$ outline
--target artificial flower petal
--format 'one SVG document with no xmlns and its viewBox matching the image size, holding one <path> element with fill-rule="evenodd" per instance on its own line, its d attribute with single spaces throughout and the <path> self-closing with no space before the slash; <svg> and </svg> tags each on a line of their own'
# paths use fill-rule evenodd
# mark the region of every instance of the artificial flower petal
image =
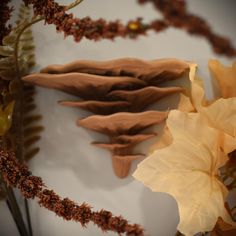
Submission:
<svg viewBox="0 0 236 236">
<path fill-rule="evenodd" d="M 171 134 L 167 126 L 166 125 L 162 131 L 162 132 L 159 136 L 159 138 L 157 142 L 151 146 L 149 153 L 151 154 L 155 151 L 159 149 L 160 149 L 164 148 L 168 146 L 172 143 L 173 139 Z"/>
<path fill-rule="evenodd" d="M 192 112 L 196 109 L 193 106 L 189 97 L 181 93 L 180 95 L 180 99 L 179 102 L 178 107 L 177 109 L 181 111 Z"/>
<path fill-rule="evenodd" d="M 163 148 L 170 145 L 172 143 L 173 139 L 171 134 L 167 126 L 165 126 L 161 133 L 158 135 L 157 140 L 158 138 L 157 142 L 152 145 L 149 152 L 150 154 L 154 152 L 155 150 Z M 189 97 L 182 93 L 180 93 L 180 98 L 179 102 L 178 107 L 177 109 L 181 111 L 191 112 L 195 110 L 195 109 L 192 104 Z"/>
<path fill-rule="evenodd" d="M 218 217 L 222 217 L 223 221 L 233 224 L 224 206 L 224 201 L 228 192 L 225 186 L 218 180 L 218 169 L 226 163 L 228 159 L 226 155 L 221 150 L 218 144 L 222 137 L 222 132 L 207 125 L 203 117 L 197 113 L 187 113 L 174 110 L 170 112 L 167 121 L 167 125 L 173 137 L 173 143 L 165 148 L 158 150 L 139 164 L 137 169 L 133 175 L 136 179 L 142 182 L 154 191 L 167 193 L 173 196 L 176 200 L 178 204 L 180 219 L 178 230 L 187 236 L 194 235 L 195 233 L 209 231 L 213 229 L 217 221 Z"/>
<path fill-rule="evenodd" d="M 190 64 L 189 78 L 191 82 L 191 99 L 194 107 L 197 109 L 202 106 L 204 106 L 208 105 L 209 102 L 207 100 L 205 96 L 204 84 L 203 80 L 196 76 L 196 68 L 197 70 L 196 64 Z"/>
<path fill-rule="evenodd" d="M 220 88 L 221 94 L 223 98 L 227 98 L 236 97 L 236 61 L 233 63 L 231 67 L 227 67 L 222 64 L 217 60 L 209 60 L 209 61 L 208 65 L 211 72 L 212 76 L 218 83 Z"/>
<path fill-rule="evenodd" d="M 209 123 L 215 127 L 216 128 L 236 138 L 236 96 L 235 98 L 231 98 L 225 99 L 222 98 L 217 100 L 209 106 L 207 107 L 199 107 L 199 111 L 202 115 L 208 119 Z"/>
<path fill-rule="evenodd" d="M 197 111 L 208 121 L 210 125 L 235 138 L 236 138 L 236 97 L 225 99 L 222 98 L 215 101 L 210 102 L 206 100 L 203 81 L 195 75 L 196 71 L 196 67 L 193 63 L 190 67 L 190 71 L 189 76 L 191 83 L 191 96 L 193 104 Z"/>
</svg>

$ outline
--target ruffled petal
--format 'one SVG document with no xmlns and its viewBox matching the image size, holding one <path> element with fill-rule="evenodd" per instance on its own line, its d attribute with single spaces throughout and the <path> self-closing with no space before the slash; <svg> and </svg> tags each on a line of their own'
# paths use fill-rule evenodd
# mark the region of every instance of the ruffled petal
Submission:
<svg viewBox="0 0 236 236">
<path fill-rule="evenodd" d="M 223 166 L 227 162 L 228 158 L 221 150 L 218 144 L 221 140 L 222 133 L 218 130 L 208 126 L 202 116 L 197 113 L 188 113 L 174 110 L 169 113 L 167 121 L 167 125 L 173 138 L 172 144 L 165 148 L 156 151 L 151 155 L 139 164 L 137 169 L 133 175 L 135 178 L 154 191 L 167 193 L 173 196 L 176 200 L 178 204 L 180 219 L 178 229 L 185 235 L 192 235 L 198 232 L 211 231 L 214 227 L 219 216 L 222 217 L 226 222 L 230 222 L 230 217 L 224 207 L 224 201 L 228 192 L 224 185 L 219 181 L 217 176 L 219 167 Z"/>
<path fill-rule="evenodd" d="M 236 61 L 229 67 L 227 67 L 222 64 L 217 60 L 209 60 L 208 65 L 211 72 L 213 78 L 218 82 L 222 97 L 225 98 L 227 98 L 236 97 Z"/>
</svg>

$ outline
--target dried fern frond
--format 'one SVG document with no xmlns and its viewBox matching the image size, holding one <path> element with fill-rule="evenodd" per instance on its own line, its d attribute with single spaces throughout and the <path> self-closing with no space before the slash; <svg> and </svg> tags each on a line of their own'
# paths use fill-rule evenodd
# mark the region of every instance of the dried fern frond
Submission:
<svg viewBox="0 0 236 236">
<path fill-rule="evenodd" d="M 30 9 L 22 4 L 19 11 L 18 20 L 16 21 L 16 25 L 10 33 L 10 34 L 3 38 L 2 44 L 3 44 L 0 48 L 0 56 L 3 58 L 0 58 L 0 75 L 2 79 L 8 80 L 12 80 L 18 77 L 20 77 L 28 73 L 35 64 L 35 60 L 34 51 L 35 47 L 33 43 L 33 37 L 31 29 L 29 28 L 23 32 L 20 38 L 18 38 L 19 34 L 30 21 L 31 18 L 30 13 Z M 19 40 L 18 47 L 18 57 L 17 59 L 20 70 L 19 73 L 16 68 L 16 63 L 15 46 L 17 40 Z"/>
<path fill-rule="evenodd" d="M 39 141 L 41 137 L 40 134 L 43 129 L 44 129 L 43 126 L 39 125 L 40 120 L 41 121 L 42 117 L 41 115 L 35 114 L 35 112 L 36 106 L 34 101 L 35 87 L 30 85 L 24 85 L 24 99 L 23 124 L 24 150 L 24 161 L 28 161 L 33 157 L 39 152 L 39 148 L 34 145 Z"/>
<path fill-rule="evenodd" d="M 29 73 L 35 62 L 33 37 L 31 29 L 29 27 L 31 20 L 31 13 L 29 8 L 22 5 L 20 8 L 18 18 L 16 25 L 8 35 L 3 38 L 2 42 L 2 46 L 0 46 L 0 67 L 1 97 L 0 106 L 2 113 L 0 116 L 0 132 L 4 133 L 1 138 L 1 145 L 4 147 L 13 149 L 16 153 L 17 157 L 21 162 L 30 160 L 40 149 L 34 145 L 40 138 L 39 132 L 44 128 L 37 123 L 41 118 L 41 116 L 33 113 L 36 107 L 34 101 L 35 87 L 23 84 L 21 77 Z M 12 113 L 11 120 L 7 119 L 8 115 L 6 116 L 9 106 Z M 0 199 L 4 199 L 4 189 L 0 189 Z M 0 178 L 0 184 L 2 182 Z M 14 105 L 14 111 L 13 108 L 13 103 Z"/>
<path fill-rule="evenodd" d="M 18 151 L 20 156 L 24 156 L 24 160 L 28 160 L 39 151 L 40 148 L 34 147 L 35 142 L 39 140 L 40 137 L 39 132 L 43 129 L 42 126 L 37 125 L 37 123 L 41 118 L 41 116 L 33 113 L 36 107 L 34 102 L 35 88 L 32 86 L 24 85 L 20 78 L 25 75 L 28 74 L 35 63 L 34 46 L 32 30 L 28 28 L 24 30 L 31 21 L 31 9 L 22 4 L 19 10 L 18 19 L 15 26 L 9 34 L 3 38 L 2 45 L 0 48 L 0 77 L 8 83 L 8 90 L 3 98 L 5 104 L 15 101 L 15 107 L 13 115 L 13 124 L 5 138 L 7 146 L 17 150 L 19 149 L 22 151 Z M 18 147 L 23 146 L 25 147 Z"/>
</svg>

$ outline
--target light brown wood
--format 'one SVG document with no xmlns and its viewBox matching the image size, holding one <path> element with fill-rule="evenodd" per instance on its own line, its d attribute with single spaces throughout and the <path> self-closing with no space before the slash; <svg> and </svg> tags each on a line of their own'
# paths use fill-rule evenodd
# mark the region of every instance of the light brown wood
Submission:
<svg viewBox="0 0 236 236">
<path fill-rule="evenodd" d="M 130 91 L 121 90 L 117 90 L 110 92 L 107 96 L 110 98 L 115 99 L 124 100 L 132 104 L 131 108 L 130 108 L 132 112 L 137 112 L 145 109 L 149 106 L 155 103 L 164 97 L 176 93 L 183 92 L 183 89 L 179 87 L 172 87 L 160 88 L 152 86 L 148 86 L 148 87 Z"/>
<path fill-rule="evenodd" d="M 59 104 L 65 106 L 74 107 L 78 107 L 85 110 L 89 111 L 96 114 L 102 115 L 106 115 L 126 110 L 129 111 L 131 106 L 131 103 L 124 101 L 59 101 Z"/>
<path fill-rule="evenodd" d="M 135 145 L 143 141 L 151 138 L 157 135 L 156 133 L 152 133 L 150 134 L 145 134 L 127 135 L 119 135 L 121 136 L 111 138 L 111 142 L 110 143 L 106 143 L 94 142 L 92 144 L 101 148 L 103 148 L 107 149 L 111 151 L 114 156 L 114 154 L 119 155 L 121 155 L 126 156 L 124 155 L 132 153 L 132 150 Z"/>
<path fill-rule="evenodd" d="M 121 178 L 125 177 L 128 173 L 133 159 L 131 158 L 133 151 L 134 146 L 138 143 L 153 137 L 157 134 L 153 133 L 140 133 L 145 129 L 153 125 L 161 123 L 167 118 L 168 112 L 149 111 L 138 113 L 122 113 L 122 112 L 107 116 L 94 115 L 81 120 L 78 120 L 77 125 L 90 129 L 94 131 L 106 134 L 110 137 L 110 143 L 93 142 L 93 144 L 99 147 L 107 149 L 112 153 L 112 158 L 114 171 L 117 176 Z"/>
<path fill-rule="evenodd" d="M 113 169 L 117 177 L 122 178 L 124 178 L 128 176 L 130 168 L 131 168 L 132 161 L 138 159 L 138 158 L 142 158 L 145 156 L 141 155 L 126 155 L 125 158 L 122 156 L 115 155 L 111 157 L 113 158 L 112 159 Z"/>
<path fill-rule="evenodd" d="M 38 73 L 29 75 L 24 77 L 23 80 L 32 84 L 37 85 L 44 87 L 57 89 L 80 97 L 86 99 L 98 99 L 102 98 L 111 91 L 117 89 L 123 89 L 136 88 L 145 87 L 146 83 L 138 79 L 131 77 L 111 77 L 94 75 L 92 74 L 77 73 L 73 73 L 61 74 L 52 74 L 54 75 L 48 74 Z"/>
<path fill-rule="evenodd" d="M 167 118 L 168 112 L 150 111 L 138 113 L 132 113 L 122 112 L 113 114 L 108 116 L 94 115 L 77 121 L 78 125 L 92 130 L 98 132 L 105 134 L 111 137 L 124 134 L 136 134 L 144 129 L 149 127 L 155 124 L 162 123 Z"/>
<path fill-rule="evenodd" d="M 41 73 L 59 74 L 66 73 L 74 72 L 94 74 L 98 75 L 117 76 L 124 76 L 126 75 L 138 78 L 150 83 L 157 84 L 166 80 L 170 80 L 179 78 L 184 72 L 188 71 L 189 67 L 187 62 L 175 59 L 160 59 L 147 61 L 139 59 L 133 58 L 123 58 L 119 59 L 111 60 L 102 62 L 98 61 L 79 60 L 63 65 L 51 65 L 41 70 Z"/>
<path fill-rule="evenodd" d="M 93 144 L 99 147 L 108 149 L 112 154 L 113 167 L 116 175 L 122 178 L 127 175 L 132 161 L 137 156 L 133 154 L 133 149 L 136 144 L 152 137 L 157 134 L 152 133 L 144 134 L 143 130 L 153 125 L 164 122 L 167 116 L 167 112 L 151 111 L 145 111 L 151 105 L 163 98 L 174 93 L 179 93 L 184 90 L 179 87 L 158 87 L 160 83 L 181 78 L 181 76 L 189 71 L 189 63 L 187 62 L 175 59 L 161 59 L 148 61 L 132 58 L 124 58 L 101 62 L 97 61 L 80 60 L 63 65 L 51 65 L 41 70 L 41 73 L 32 74 L 23 78 L 26 82 L 44 87 L 57 89 L 77 96 L 81 99 L 77 101 L 60 101 L 59 104 L 66 106 L 77 107 L 91 112 L 96 114 L 78 121 L 77 125 L 108 135 L 111 142 L 107 143 L 95 142 Z"/>
</svg>

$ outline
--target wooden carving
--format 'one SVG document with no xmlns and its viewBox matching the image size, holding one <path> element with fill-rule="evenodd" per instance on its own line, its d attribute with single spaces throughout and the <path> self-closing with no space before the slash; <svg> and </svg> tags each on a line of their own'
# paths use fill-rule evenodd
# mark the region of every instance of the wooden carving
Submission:
<svg viewBox="0 0 236 236">
<path fill-rule="evenodd" d="M 144 155 L 140 154 L 135 154 L 131 155 L 133 147 L 137 144 L 156 135 L 155 133 L 141 133 L 144 129 L 152 125 L 160 123 L 164 121 L 167 116 L 167 112 L 149 111 L 138 113 L 124 113 L 122 112 L 107 116 L 103 116 L 95 115 L 78 121 L 78 125 L 85 127 L 98 132 L 103 133 L 108 135 L 110 139 L 110 143 L 104 143 L 94 142 L 93 144 L 99 147 L 108 149 L 112 152 L 112 157 L 113 167 L 116 175 L 122 178 L 127 176 L 130 168 L 131 162 L 136 159 Z"/>
<path fill-rule="evenodd" d="M 23 78 L 24 81 L 44 87 L 57 89 L 80 97 L 80 101 L 60 101 L 59 103 L 65 106 L 78 107 L 96 114 L 78 121 L 77 124 L 95 131 L 108 135 L 110 139 L 110 143 L 104 143 L 94 142 L 93 144 L 100 147 L 105 148 L 112 152 L 112 160 L 115 173 L 118 177 L 123 178 L 127 176 L 132 161 L 142 155 L 135 155 L 132 151 L 134 146 L 138 143 L 154 136 L 154 133 L 143 133 L 143 130 L 149 126 L 163 122 L 167 116 L 167 112 L 150 111 L 146 111 L 149 106 L 157 102 L 165 96 L 183 91 L 182 87 L 158 87 L 161 83 L 179 78 L 189 70 L 188 63 L 174 59 L 167 59 L 147 61 L 137 59 L 126 58 L 102 62 L 90 61 L 77 61 L 64 65 L 52 65 L 42 69 L 40 73 L 32 74 Z"/>
</svg>

